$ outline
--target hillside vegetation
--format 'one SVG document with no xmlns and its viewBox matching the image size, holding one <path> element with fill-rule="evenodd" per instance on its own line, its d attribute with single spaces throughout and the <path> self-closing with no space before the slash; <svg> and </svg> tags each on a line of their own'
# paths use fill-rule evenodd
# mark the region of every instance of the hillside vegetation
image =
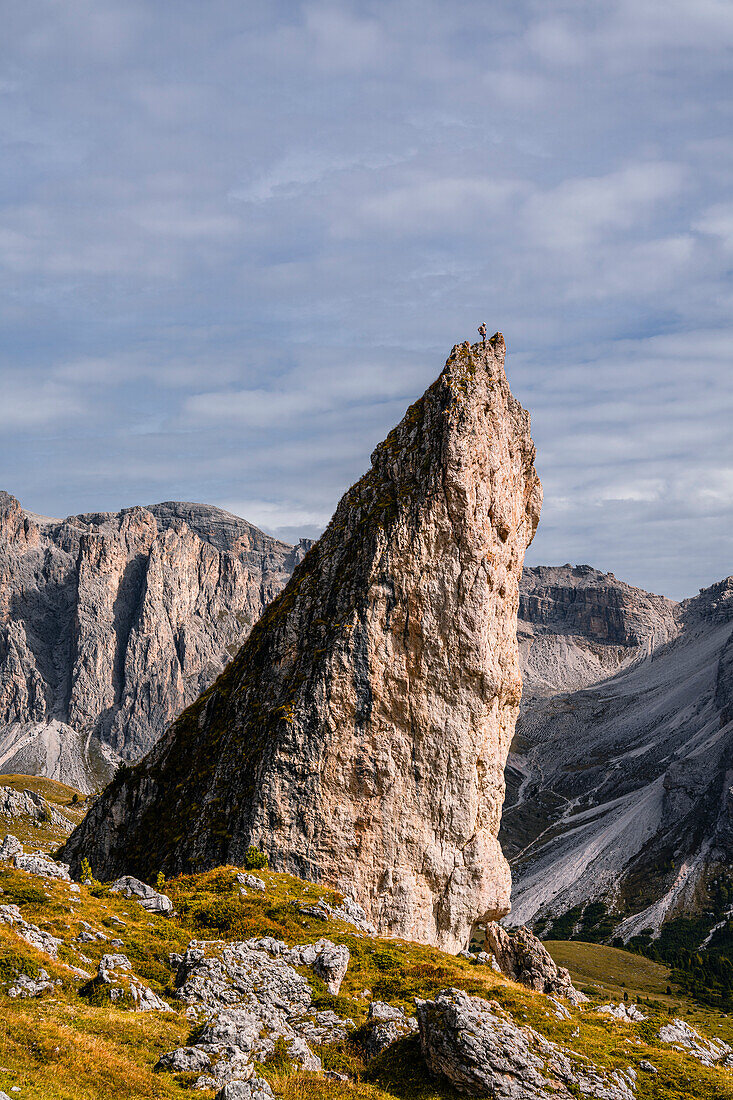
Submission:
<svg viewBox="0 0 733 1100">
<path fill-rule="evenodd" d="M 191 1092 L 192 1074 L 153 1073 L 160 1054 L 189 1042 L 193 1026 L 175 995 L 168 953 L 183 951 L 192 938 L 237 940 L 270 934 L 291 944 L 313 942 L 325 935 L 350 949 L 349 968 L 337 998 L 317 987 L 314 1008 L 332 1008 L 358 1025 L 345 1042 L 317 1049 L 325 1067 L 347 1076 L 347 1081 L 328 1080 L 322 1075 L 298 1073 L 280 1057 L 262 1065 L 261 1073 L 283 1099 L 320 1098 L 446 1100 L 459 1094 L 429 1076 L 420 1057 L 418 1038 L 400 1040 L 368 1065 L 359 1041 L 370 997 L 414 1010 L 414 997 L 430 997 L 450 985 L 498 1002 L 521 1024 L 531 1024 L 549 1038 L 569 1046 L 605 1069 L 635 1067 L 646 1058 L 658 1068 L 658 1074 L 639 1074 L 636 1097 L 681 1100 L 704 1097 L 733 1100 L 733 1076 L 728 1071 L 708 1068 L 654 1039 L 658 1024 L 668 1021 L 670 1012 L 694 1016 L 697 1009 L 682 997 L 667 998 L 663 968 L 621 951 L 576 943 L 550 944 L 560 961 L 569 963 L 582 983 L 596 988 L 592 1003 L 558 1020 L 552 1002 L 486 968 L 426 946 L 358 934 L 341 922 L 304 915 L 292 903 L 339 902 L 339 896 L 293 877 L 262 870 L 266 891 L 240 896 L 234 866 L 174 879 L 163 887 L 175 906 L 175 916 L 150 915 L 134 901 L 109 893 L 108 887 L 81 887 L 78 894 L 70 884 L 37 878 L 3 865 L 0 876 L 4 904 L 18 904 L 24 919 L 62 939 L 58 963 L 24 943 L 11 929 L 0 925 L 0 970 L 3 1026 L 0 1038 L 0 1090 L 20 1086 L 20 1097 L 32 1100 L 141 1100 L 214 1095 L 209 1092 Z M 84 924 L 120 940 L 137 976 L 172 1005 L 173 1011 L 137 1013 L 106 1003 L 95 1003 L 70 965 L 92 971 L 110 947 L 106 941 L 77 942 Z M 593 1011 L 610 994 L 622 997 L 624 987 L 649 997 L 648 1020 L 637 1024 L 620 1023 Z M 10 999 L 5 991 L 17 972 L 36 973 L 41 966 L 61 984 L 40 999 Z M 731 1038 L 729 1021 L 707 1012 L 704 1023 L 723 1038 Z"/>
</svg>

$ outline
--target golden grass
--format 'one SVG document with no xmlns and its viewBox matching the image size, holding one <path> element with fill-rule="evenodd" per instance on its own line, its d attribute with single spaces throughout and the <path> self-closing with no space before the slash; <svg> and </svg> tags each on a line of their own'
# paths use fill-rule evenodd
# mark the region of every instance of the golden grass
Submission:
<svg viewBox="0 0 733 1100">
<path fill-rule="evenodd" d="M 270 871 L 260 872 L 268 889 L 241 897 L 233 866 L 173 880 L 165 886 L 178 911 L 173 918 L 153 917 L 131 900 L 82 887 L 76 903 L 67 883 L 49 883 L 4 866 L 0 871 L 2 903 L 18 903 L 25 918 L 67 941 L 57 964 L 21 942 L 8 927 L 0 926 L 0 971 L 41 965 L 64 984 L 38 1000 L 11 1001 L 0 989 L 0 1090 L 21 1086 L 20 1100 L 156 1100 L 213 1095 L 190 1092 L 191 1076 L 151 1072 L 161 1053 L 187 1043 L 191 1027 L 171 989 L 167 953 L 182 950 L 191 938 L 234 939 L 269 933 L 291 942 L 309 942 L 326 935 L 349 946 L 351 962 L 339 996 L 332 998 L 312 976 L 317 1008 L 331 1008 L 362 1023 L 368 1004 L 362 990 L 414 1012 L 414 997 L 429 997 L 452 984 L 502 1004 L 518 1023 L 528 1023 L 551 1039 L 581 1053 L 606 1070 L 627 1067 L 647 1058 L 660 1068 L 657 1076 L 639 1073 L 637 1100 L 733 1100 L 733 1074 L 704 1068 L 693 1060 L 653 1041 L 654 1028 L 668 1015 L 661 1002 L 667 985 L 664 968 L 628 953 L 581 943 L 547 945 L 583 984 L 594 982 L 605 999 L 623 996 L 623 983 L 656 1001 L 650 1026 L 619 1024 L 595 1013 L 592 1007 L 571 1011 L 571 1021 L 557 1020 L 547 998 L 531 992 L 492 971 L 424 945 L 359 936 L 347 925 L 303 915 L 293 903 L 324 897 L 339 900 L 330 890 Z M 282 1100 L 446 1100 L 457 1096 L 447 1084 L 431 1080 L 420 1058 L 417 1041 L 409 1038 L 366 1067 L 356 1041 L 319 1051 L 327 1067 L 350 1074 L 350 1082 L 330 1081 L 319 1075 L 277 1072 L 276 1065 L 261 1068 Z M 79 994 L 81 982 L 63 965 L 65 961 L 93 972 L 110 942 L 73 943 L 83 921 L 121 940 L 137 974 L 176 1008 L 171 1014 L 136 1013 L 110 1005 L 93 1006 Z M 711 1010 L 707 1030 L 717 1032 L 723 1020 Z M 694 1011 L 690 1001 L 678 996 L 680 1010 Z"/>
</svg>

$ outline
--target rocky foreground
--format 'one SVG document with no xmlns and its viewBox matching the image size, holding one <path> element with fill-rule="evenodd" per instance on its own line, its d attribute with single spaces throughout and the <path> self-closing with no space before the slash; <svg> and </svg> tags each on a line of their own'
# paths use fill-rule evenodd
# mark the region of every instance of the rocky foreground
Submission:
<svg viewBox="0 0 733 1100">
<path fill-rule="evenodd" d="M 660 1004 L 607 1003 L 581 995 L 539 942 L 527 933 L 509 935 L 497 925 L 487 928 L 487 941 L 497 950 L 453 956 L 419 944 L 380 939 L 353 899 L 265 869 L 226 867 L 149 886 L 129 875 L 109 884 L 71 882 L 67 867 L 40 853 L 28 853 L 10 836 L 0 845 L 0 1001 L 4 1026 L 0 1090 L 41 1100 L 148 1100 L 197 1095 L 225 1100 L 303 1099 L 444 1100 L 466 1096 L 511 1100 L 612 1100 L 733 1098 L 733 1048 L 721 1038 L 711 1038 Z"/>
<path fill-rule="evenodd" d="M 10 494 L 0 491 L 0 771 L 42 775 L 90 791 L 106 782 L 119 762 L 135 760 L 149 750 L 173 718 L 215 679 L 305 552 L 273 539 L 238 517 L 205 505 L 166 503 L 114 513 L 76 515 L 60 520 L 30 515 Z"/>
<path fill-rule="evenodd" d="M 371 470 L 344 495 L 331 522 L 215 685 L 182 715 L 147 758 L 110 785 L 65 847 L 65 857 L 77 870 L 84 856 L 107 878 L 129 869 L 143 876 L 242 862 L 251 844 L 266 852 L 272 866 L 354 893 L 380 931 L 456 949 L 467 945 L 473 925 L 507 913 L 511 879 L 497 839 L 504 789 L 504 765 L 520 703 L 521 685 L 516 637 L 516 615 L 523 556 L 538 523 L 541 500 L 528 414 L 512 396 L 504 372 L 504 341 L 499 333 L 485 346 L 456 345 L 439 378 L 373 453 Z"/>
</svg>

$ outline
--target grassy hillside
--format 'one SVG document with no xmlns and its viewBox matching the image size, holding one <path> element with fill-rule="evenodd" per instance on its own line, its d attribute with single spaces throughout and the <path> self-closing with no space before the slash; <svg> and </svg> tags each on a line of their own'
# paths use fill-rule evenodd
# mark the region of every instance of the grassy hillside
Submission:
<svg viewBox="0 0 733 1100">
<path fill-rule="evenodd" d="M 29 790 L 39 795 L 47 801 L 59 808 L 66 809 L 76 823 L 84 816 L 86 804 L 86 796 L 74 788 L 60 782 L 44 777 L 19 774 L 0 774 L 0 786 L 8 786 L 18 791 Z"/>
<path fill-rule="evenodd" d="M 85 796 L 73 788 L 59 782 L 42 777 L 3 773 L 0 777 L 0 787 L 9 787 L 18 792 L 28 790 L 44 799 L 50 807 L 61 812 L 69 825 L 54 824 L 50 821 L 39 822 L 26 816 L 16 816 L 0 812 L 0 838 L 10 833 L 18 838 L 28 850 L 50 851 L 60 845 L 85 815 L 88 805 Z"/>
<path fill-rule="evenodd" d="M 64 940 L 58 964 L 24 944 L 7 927 L 0 925 L 0 980 L 8 981 L 16 970 L 43 967 L 64 983 L 40 999 L 11 1000 L 0 985 L 0 1090 L 19 1086 L 26 1100 L 156 1100 L 214 1095 L 190 1090 L 191 1075 L 153 1074 L 153 1067 L 162 1052 L 187 1043 L 192 1026 L 174 992 L 167 954 L 184 949 L 191 938 L 241 939 L 268 933 L 292 943 L 312 942 L 324 935 L 349 946 L 351 962 L 338 998 L 316 987 L 316 1005 L 363 1023 L 369 1002 L 363 993 L 413 1010 L 414 997 L 428 997 L 451 984 L 501 1003 L 520 1024 L 529 1023 L 550 1038 L 581 1052 L 605 1069 L 629 1067 L 647 1057 L 659 1070 L 658 1075 L 639 1073 L 638 1100 L 733 1100 L 733 1073 L 707 1068 L 653 1039 L 659 1024 L 668 1020 L 670 1008 L 703 1024 L 684 997 L 667 998 L 665 969 L 622 951 L 575 943 L 550 944 L 560 961 L 568 963 L 581 983 L 597 987 L 596 1005 L 632 989 L 651 998 L 649 1023 L 621 1024 L 593 1012 L 593 1005 L 571 1010 L 571 1020 L 558 1020 L 548 998 L 530 992 L 490 970 L 428 947 L 396 940 L 379 940 L 355 933 L 348 925 L 301 914 L 292 901 L 339 900 L 330 891 L 285 875 L 262 871 L 268 889 L 240 896 L 235 869 L 224 867 L 201 875 L 180 877 L 164 885 L 176 908 L 175 917 L 151 916 L 133 901 L 109 894 L 104 887 L 73 893 L 65 883 L 50 883 L 5 866 L 0 869 L 2 903 L 18 903 L 25 918 Z M 429 1077 L 421 1061 L 417 1039 L 402 1040 L 367 1066 L 356 1031 L 348 1041 L 317 1049 L 326 1067 L 348 1075 L 348 1082 L 329 1081 L 321 1076 L 294 1072 L 280 1060 L 261 1068 L 283 1100 L 388 1100 L 457 1100 L 457 1094 Z M 82 984 L 65 963 L 94 971 L 101 955 L 111 949 L 106 942 L 74 943 L 83 921 L 122 941 L 135 973 L 174 1007 L 173 1014 L 134 1013 L 110 1004 L 92 1005 L 79 991 Z M 711 1030 L 728 1038 L 727 1022 L 710 1013 Z"/>
</svg>

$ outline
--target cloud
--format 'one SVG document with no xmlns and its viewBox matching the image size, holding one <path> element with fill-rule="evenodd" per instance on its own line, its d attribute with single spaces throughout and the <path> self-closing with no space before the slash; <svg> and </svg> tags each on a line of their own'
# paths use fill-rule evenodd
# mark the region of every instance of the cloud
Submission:
<svg viewBox="0 0 733 1100">
<path fill-rule="evenodd" d="M 527 203 L 526 234 L 532 242 L 552 249 L 565 250 L 588 249 L 611 232 L 617 234 L 627 231 L 656 211 L 659 205 L 677 194 L 683 184 L 684 170 L 674 163 L 651 162 L 642 164 L 633 164 L 605 176 L 568 179 L 549 191 L 533 196 Z"/>
<path fill-rule="evenodd" d="M 509 381 L 532 415 L 546 502 L 532 560 L 587 560 L 648 586 L 681 595 L 730 571 L 731 387 L 730 350 L 733 147 L 727 103 L 733 16 L 725 0 L 617 0 L 603 5 L 464 0 L 380 5 L 323 2 L 174 4 L 167 0 L 30 0 L 8 8 L 0 44 L 0 326 L 0 457 L 8 487 L 36 512 L 59 514 L 176 497 L 251 506 L 272 530 L 312 533 L 368 464 L 372 448 L 435 377 L 453 343 L 474 334 L 482 319 L 507 337 Z"/>
</svg>

